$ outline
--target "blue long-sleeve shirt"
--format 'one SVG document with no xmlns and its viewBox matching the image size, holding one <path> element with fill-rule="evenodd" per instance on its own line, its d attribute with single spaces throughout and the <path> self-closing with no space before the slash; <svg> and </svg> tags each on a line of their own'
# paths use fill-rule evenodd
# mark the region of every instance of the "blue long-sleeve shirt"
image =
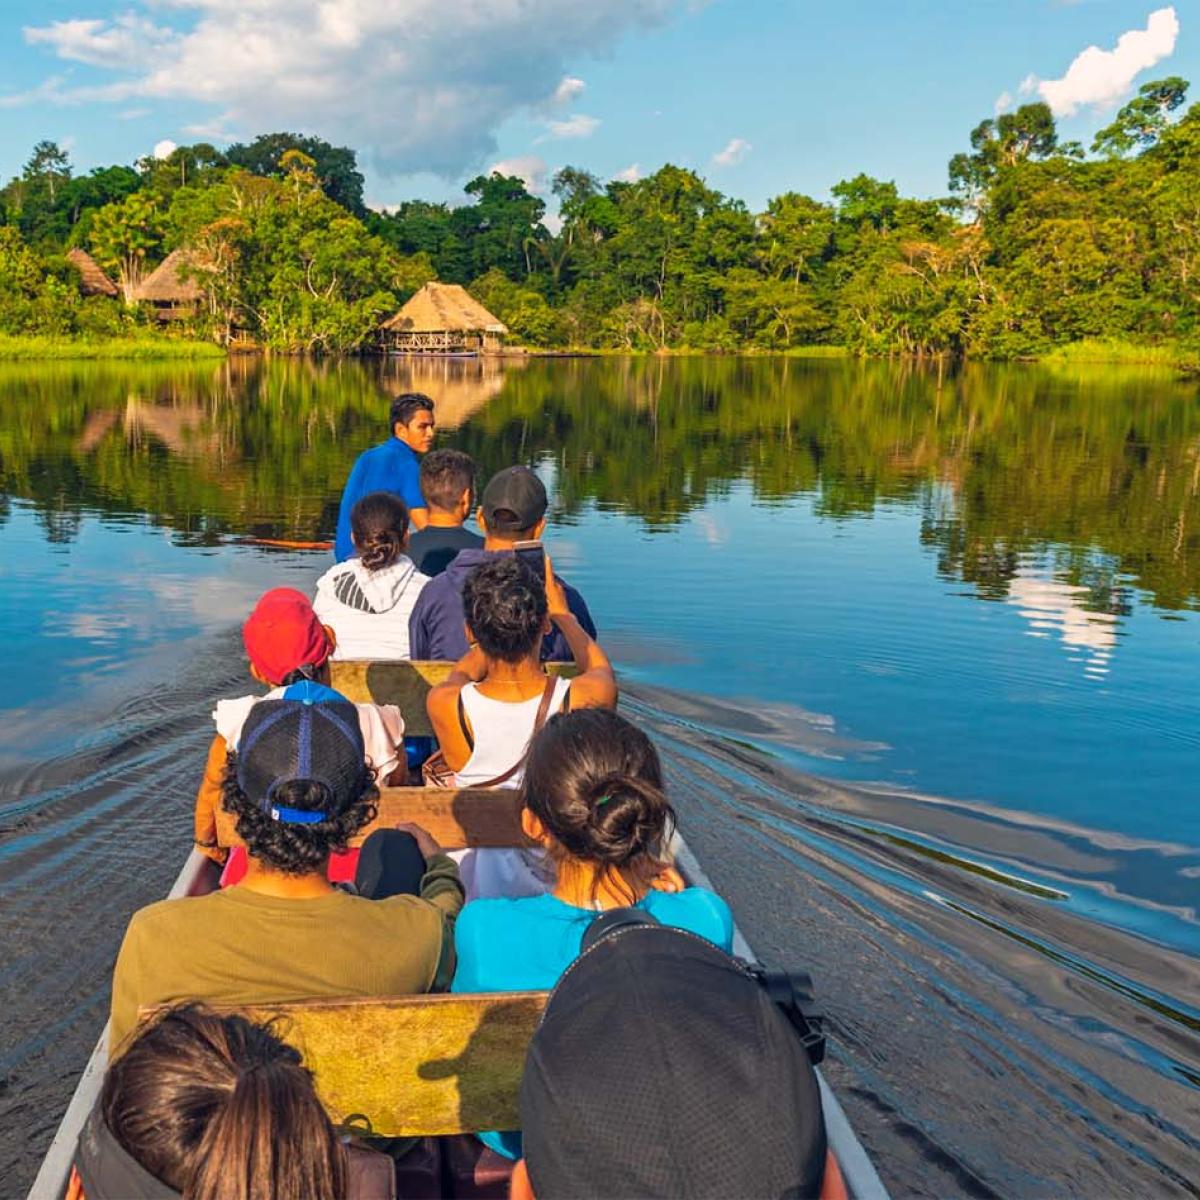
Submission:
<svg viewBox="0 0 1200 1200">
<path fill-rule="evenodd" d="M 418 455 L 405 443 L 394 436 L 386 442 L 363 452 L 356 461 L 346 482 L 339 511 L 335 544 L 335 558 L 340 562 L 353 556 L 355 552 L 351 534 L 350 515 L 355 502 L 372 492 L 385 491 L 397 494 L 410 509 L 427 507 L 420 488 Z"/>
</svg>

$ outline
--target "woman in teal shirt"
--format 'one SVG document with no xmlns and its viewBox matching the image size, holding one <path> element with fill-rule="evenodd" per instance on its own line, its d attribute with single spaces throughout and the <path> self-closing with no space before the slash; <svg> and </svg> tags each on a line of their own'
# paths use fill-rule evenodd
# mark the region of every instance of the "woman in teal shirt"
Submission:
<svg viewBox="0 0 1200 1200">
<path fill-rule="evenodd" d="M 455 926 L 457 965 L 452 988 L 455 993 L 551 989 L 579 953 L 584 932 L 599 911 L 628 906 L 640 907 L 660 923 L 693 932 L 728 952 L 732 949 L 733 918 L 722 898 L 702 888 L 674 888 L 679 876 L 669 869 L 669 844 L 676 817 L 664 793 L 660 759 L 647 736 L 613 711 L 586 709 L 554 716 L 535 738 L 528 754 L 522 790 L 522 825 L 529 837 L 544 847 L 557 875 L 550 894 L 516 899 L 480 899 L 466 904 Z M 516 1134 L 482 1134 L 485 1143 L 509 1157 L 520 1157 L 520 1139 Z"/>
</svg>

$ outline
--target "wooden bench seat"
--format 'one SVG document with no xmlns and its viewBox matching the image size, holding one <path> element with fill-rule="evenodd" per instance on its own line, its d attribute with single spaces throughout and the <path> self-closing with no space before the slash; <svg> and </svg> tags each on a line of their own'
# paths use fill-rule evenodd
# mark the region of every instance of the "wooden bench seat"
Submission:
<svg viewBox="0 0 1200 1200">
<path fill-rule="evenodd" d="M 405 821 L 415 822 L 427 830 L 445 850 L 455 850 L 476 847 L 522 847 L 530 845 L 520 827 L 520 797 L 515 789 L 449 789 L 404 787 L 381 789 L 377 817 L 352 840 L 351 845 L 359 845 L 375 828 L 391 828 Z M 219 808 L 217 815 L 217 841 L 221 847 L 239 846 L 235 817 Z"/>
<path fill-rule="evenodd" d="M 520 827 L 521 801 L 516 789 L 447 789 L 408 787 L 382 789 L 380 796 L 377 817 L 351 844 L 360 844 L 375 828 L 391 828 L 405 821 L 415 822 L 427 830 L 444 849 L 455 850 L 476 847 L 525 847 L 531 845 Z"/>
<path fill-rule="evenodd" d="M 509 993 L 326 999 L 217 1009 L 237 1012 L 256 1022 L 273 1022 L 277 1035 L 297 1049 L 314 1075 L 317 1093 L 334 1124 L 356 1124 L 362 1132 L 387 1137 L 427 1136 L 519 1128 L 518 1092 L 527 1050 L 548 998 L 548 992 L 513 992 Z"/>
<path fill-rule="evenodd" d="M 426 711 L 426 698 L 431 688 L 446 679 L 455 666 L 453 662 L 427 661 L 333 660 L 331 664 L 331 686 L 352 701 L 358 703 L 396 704 L 400 709 L 406 724 L 406 737 L 433 737 L 433 730 Z M 558 662 L 545 664 L 549 673 L 572 679 L 578 672 L 575 663 Z"/>
</svg>

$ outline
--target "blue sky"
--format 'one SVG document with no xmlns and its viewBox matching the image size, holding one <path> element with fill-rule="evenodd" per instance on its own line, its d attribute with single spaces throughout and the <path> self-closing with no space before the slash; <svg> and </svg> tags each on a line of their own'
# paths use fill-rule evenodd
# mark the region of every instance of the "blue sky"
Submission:
<svg viewBox="0 0 1200 1200">
<path fill-rule="evenodd" d="M 145 155 L 161 142 L 216 141 L 284 128 L 310 132 L 358 149 L 371 203 L 391 203 L 415 195 L 452 200 L 471 175 L 502 162 L 544 188 L 547 175 L 568 162 L 606 177 L 653 170 L 666 160 L 695 167 L 717 187 L 759 209 L 770 195 L 792 188 L 823 197 L 837 180 L 864 170 L 921 196 L 944 192 L 946 162 L 999 100 L 1044 96 L 1059 110 L 1062 134 L 1086 141 L 1140 83 L 1172 73 L 1200 81 L 1200 17 L 1191 0 L 1074 0 L 830 0 L 771 4 L 761 0 L 301 0 L 7 0 L 0 10 L 0 174 L 17 171 L 33 141 L 46 136 L 68 145 L 77 170 Z"/>
</svg>

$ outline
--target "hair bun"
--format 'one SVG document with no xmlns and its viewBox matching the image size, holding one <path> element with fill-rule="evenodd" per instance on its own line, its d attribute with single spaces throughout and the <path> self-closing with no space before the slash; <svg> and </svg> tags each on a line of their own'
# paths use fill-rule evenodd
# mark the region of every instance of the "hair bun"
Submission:
<svg viewBox="0 0 1200 1200">
<path fill-rule="evenodd" d="M 596 820 L 604 819 L 614 802 L 643 796 L 647 789 L 646 783 L 637 777 L 624 773 L 613 772 L 594 782 L 589 791 L 588 799 L 592 817 Z"/>
<path fill-rule="evenodd" d="M 623 772 L 610 772 L 592 782 L 589 797 L 595 805 L 607 798 L 605 792 L 618 791 L 632 782 L 629 775 Z"/>
<path fill-rule="evenodd" d="M 606 871 L 644 873 L 657 866 L 668 851 L 675 815 L 662 787 L 663 779 L 659 759 L 648 736 L 617 714 L 607 710 L 587 708 L 553 716 L 533 739 L 521 788 L 524 806 L 540 820 L 550 838 L 548 848 L 557 865 L 570 859 L 592 864 Z"/>
</svg>

